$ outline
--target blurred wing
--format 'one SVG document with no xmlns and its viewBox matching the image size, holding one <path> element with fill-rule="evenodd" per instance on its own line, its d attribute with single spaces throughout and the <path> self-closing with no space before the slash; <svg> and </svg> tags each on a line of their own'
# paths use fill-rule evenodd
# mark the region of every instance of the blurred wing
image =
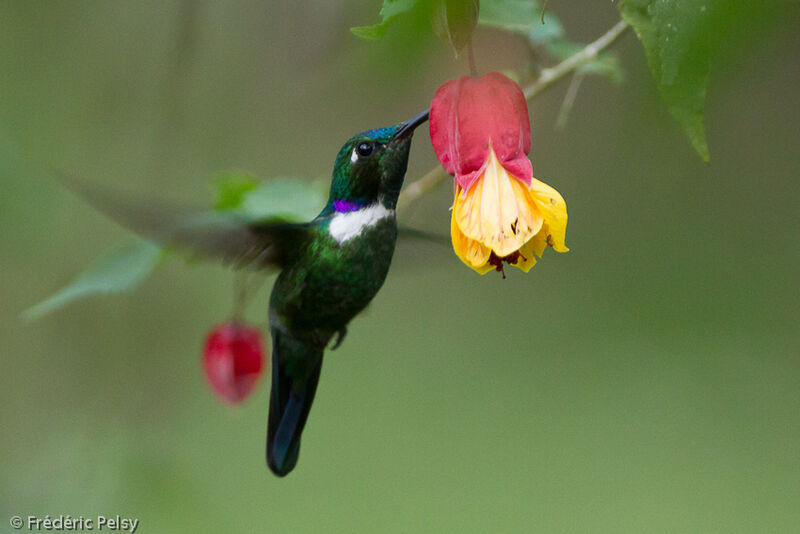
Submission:
<svg viewBox="0 0 800 534">
<path fill-rule="evenodd" d="M 205 258 L 221 260 L 238 268 L 248 267 L 261 268 L 272 266 L 284 267 L 309 242 L 310 223 L 293 223 L 277 220 L 253 223 L 234 213 L 222 211 L 205 211 L 167 202 L 161 199 L 145 198 L 87 183 L 61 173 L 63 183 L 81 198 L 116 222 L 145 238 L 165 247 Z"/>
<path fill-rule="evenodd" d="M 401 225 L 398 228 L 398 238 L 402 240 L 419 240 L 449 248 L 451 242 L 449 236 L 429 232 Z"/>
<path fill-rule="evenodd" d="M 231 214 L 212 212 L 190 218 L 155 239 L 170 248 L 212 259 L 216 258 L 237 268 L 251 267 L 256 268 L 264 268 L 272 266 L 283 267 L 290 263 L 301 249 L 308 243 L 310 223 L 290 223 L 282 221 L 268 221 L 261 223 L 249 223 Z"/>
</svg>

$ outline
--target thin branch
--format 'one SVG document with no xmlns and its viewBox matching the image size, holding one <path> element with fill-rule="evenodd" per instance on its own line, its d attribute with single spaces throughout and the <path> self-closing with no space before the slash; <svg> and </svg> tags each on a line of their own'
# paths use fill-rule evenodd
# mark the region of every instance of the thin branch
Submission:
<svg viewBox="0 0 800 534">
<path fill-rule="evenodd" d="M 584 73 L 578 69 L 573 75 L 567 90 L 557 117 L 555 128 L 558 131 L 563 130 L 566 126 L 570 114 L 582 82 L 584 77 Z"/>
<path fill-rule="evenodd" d="M 404 209 L 409 205 L 431 190 L 447 177 L 448 175 L 440 165 L 437 165 L 420 178 L 416 180 L 404 188 L 398 200 L 398 209 Z"/>
<path fill-rule="evenodd" d="M 531 99 L 580 66 L 596 58 L 600 52 L 609 46 L 628 28 L 628 24 L 621 20 L 599 38 L 568 58 L 554 66 L 542 70 L 537 80 L 525 87 L 523 91 L 526 101 Z M 418 179 L 407 186 L 401 195 L 398 202 L 398 208 L 403 209 L 436 186 L 448 176 L 441 166 L 437 166 Z"/>
<path fill-rule="evenodd" d="M 543 69 L 540 73 L 539 77 L 536 81 L 525 88 L 523 92 L 527 100 L 529 100 L 581 65 L 596 58 L 600 52 L 611 44 L 628 28 L 628 24 L 622 20 L 616 24 L 602 36 L 562 62 L 550 68 Z"/>
<path fill-rule="evenodd" d="M 472 41 L 471 37 L 467 42 L 468 58 L 470 73 L 471 77 L 477 77 L 477 71 Z"/>
</svg>

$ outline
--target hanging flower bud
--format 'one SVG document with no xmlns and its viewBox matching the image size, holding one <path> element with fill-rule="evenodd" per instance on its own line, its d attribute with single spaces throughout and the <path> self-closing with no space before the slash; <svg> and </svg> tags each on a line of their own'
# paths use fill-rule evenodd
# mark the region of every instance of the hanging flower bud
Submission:
<svg viewBox="0 0 800 534">
<path fill-rule="evenodd" d="M 261 333 L 256 329 L 232 322 L 228 322 L 213 328 L 206 337 L 203 352 L 203 368 L 210 385 L 217 395 L 229 403 L 240 403 L 251 393 L 261 374 L 263 366 L 264 352 Z"/>
</svg>

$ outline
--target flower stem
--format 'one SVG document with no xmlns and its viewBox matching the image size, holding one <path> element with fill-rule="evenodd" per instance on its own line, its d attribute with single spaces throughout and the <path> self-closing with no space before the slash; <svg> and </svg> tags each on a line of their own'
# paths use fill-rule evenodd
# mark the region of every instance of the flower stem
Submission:
<svg viewBox="0 0 800 534">
<path fill-rule="evenodd" d="M 563 61 L 549 68 L 543 69 L 537 79 L 522 90 L 526 100 L 530 100 L 573 71 L 578 67 L 596 58 L 599 52 L 611 45 L 628 28 L 628 24 L 621 20 L 600 37 Z M 437 165 L 420 178 L 408 185 L 402 193 L 398 201 L 398 208 L 403 209 L 431 190 L 444 180 L 448 175 L 441 166 Z M 471 41 L 468 50 L 471 59 L 472 57 Z"/>
<path fill-rule="evenodd" d="M 400 196 L 397 205 L 398 209 L 404 209 L 409 205 L 427 193 L 440 183 L 445 178 L 448 176 L 443 167 L 437 165 L 420 178 L 405 187 Z"/>
<path fill-rule="evenodd" d="M 467 43 L 468 60 L 470 72 L 470 76 L 474 77 L 478 77 L 477 71 L 472 41 L 471 37 Z"/>
<path fill-rule="evenodd" d="M 243 319 L 246 309 L 252 298 L 258 291 L 263 283 L 265 277 L 242 271 L 236 271 L 234 274 L 234 295 L 231 318 L 234 323 L 239 323 L 244 324 Z"/>
</svg>

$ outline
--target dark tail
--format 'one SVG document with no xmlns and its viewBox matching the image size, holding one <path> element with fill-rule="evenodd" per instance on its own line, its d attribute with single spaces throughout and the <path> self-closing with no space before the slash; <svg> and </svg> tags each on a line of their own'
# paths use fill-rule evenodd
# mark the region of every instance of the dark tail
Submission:
<svg viewBox="0 0 800 534">
<path fill-rule="evenodd" d="M 305 425 L 315 394 L 321 370 L 323 348 L 312 345 L 290 337 L 273 328 L 272 384 L 269 413 L 266 456 L 269 468 L 279 477 L 287 475 L 295 466 L 298 459 L 301 434 Z"/>
</svg>

